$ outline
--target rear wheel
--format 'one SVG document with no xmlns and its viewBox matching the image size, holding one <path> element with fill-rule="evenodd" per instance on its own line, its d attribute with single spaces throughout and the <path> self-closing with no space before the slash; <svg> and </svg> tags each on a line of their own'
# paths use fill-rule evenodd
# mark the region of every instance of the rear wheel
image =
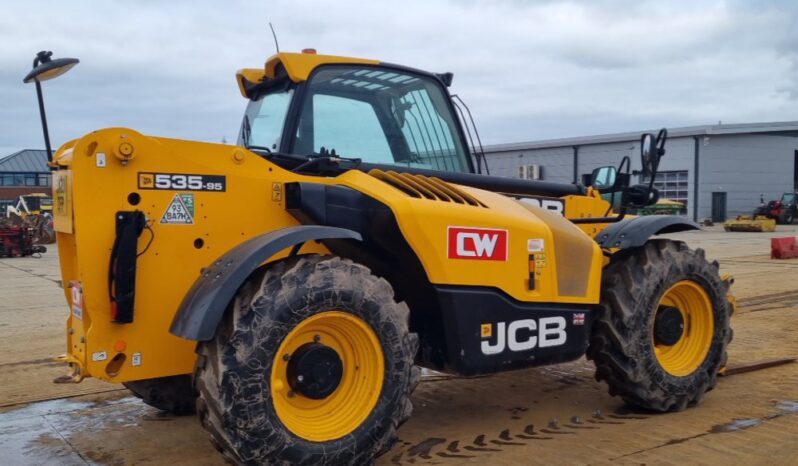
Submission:
<svg viewBox="0 0 798 466">
<path fill-rule="evenodd" d="M 779 223 L 783 224 L 790 225 L 793 223 L 794 219 L 794 214 L 792 210 L 788 210 L 786 211 L 780 215 L 779 219 Z"/>
<path fill-rule="evenodd" d="M 363 266 L 336 257 L 304 256 L 271 264 L 242 287 L 213 340 L 199 344 L 195 381 L 199 394 L 198 413 L 214 444 L 230 461 L 240 464 L 364 464 L 391 447 L 396 439 L 396 430 L 413 409 L 408 396 L 419 380 L 419 370 L 412 365 L 418 345 L 416 336 L 408 331 L 408 308 L 394 300 L 392 288 L 385 280 L 375 277 Z"/>
<path fill-rule="evenodd" d="M 197 395 L 192 386 L 192 379 L 190 375 L 180 375 L 167 377 L 126 382 L 122 384 L 139 398 L 147 404 L 158 409 L 178 415 L 194 414 Z"/>
<path fill-rule="evenodd" d="M 617 252 L 605 270 L 602 283 L 602 298 L 587 355 L 596 363 L 596 379 L 606 381 L 611 395 L 619 395 L 630 405 L 657 411 L 679 411 L 698 401 L 716 384 L 718 371 L 726 363 L 726 348 L 732 336 L 729 320 L 732 307 L 727 298 L 729 284 L 719 277 L 717 262 L 710 263 L 706 261 L 702 250 L 691 250 L 683 243 L 665 240 L 655 240 L 638 249 Z"/>
</svg>

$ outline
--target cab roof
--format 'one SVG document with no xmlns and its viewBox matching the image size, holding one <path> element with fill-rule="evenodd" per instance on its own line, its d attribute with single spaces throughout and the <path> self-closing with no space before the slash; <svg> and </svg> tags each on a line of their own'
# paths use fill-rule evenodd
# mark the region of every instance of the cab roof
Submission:
<svg viewBox="0 0 798 466">
<path fill-rule="evenodd" d="M 252 89 L 266 79 L 275 79 L 277 66 L 282 64 L 288 77 L 294 82 L 301 82 L 306 80 L 315 68 L 321 65 L 341 63 L 352 64 L 368 64 L 375 65 L 381 62 L 377 60 L 329 55 L 323 55 L 317 54 L 313 51 L 307 49 L 300 53 L 280 52 L 268 58 L 263 68 L 248 68 L 237 70 L 236 78 L 242 97 L 250 98 Z"/>
</svg>

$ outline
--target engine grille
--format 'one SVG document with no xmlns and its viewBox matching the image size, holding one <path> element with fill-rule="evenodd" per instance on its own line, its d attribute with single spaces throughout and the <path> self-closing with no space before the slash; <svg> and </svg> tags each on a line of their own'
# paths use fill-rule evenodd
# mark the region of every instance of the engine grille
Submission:
<svg viewBox="0 0 798 466">
<path fill-rule="evenodd" d="M 398 189 L 411 197 L 468 205 L 479 207 L 486 208 L 488 207 L 472 196 L 450 184 L 438 178 L 397 172 L 391 170 L 385 171 L 378 169 L 371 169 L 368 174 Z"/>
</svg>

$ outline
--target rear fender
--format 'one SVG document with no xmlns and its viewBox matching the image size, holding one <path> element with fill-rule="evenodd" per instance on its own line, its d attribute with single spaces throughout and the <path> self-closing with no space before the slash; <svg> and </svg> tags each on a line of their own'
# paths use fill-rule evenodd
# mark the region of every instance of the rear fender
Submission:
<svg viewBox="0 0 798 466">
<path fill-rule="evenodd" d="M 332 239 L 350 239 L 361 241 L 363 237 L 358 233 L 348 229 L 314 225 L 301 225 L 276 230 L 250 239 L 238 245 L 221 256 L 203 270 L 182 301 L 171 323 L 170 332 L 176 336 L 192 340 L 204 341 L 212 339 L 228 305 L 239 288 L 262 263 L 282 250 L 308 241 Z"/>
</svg>

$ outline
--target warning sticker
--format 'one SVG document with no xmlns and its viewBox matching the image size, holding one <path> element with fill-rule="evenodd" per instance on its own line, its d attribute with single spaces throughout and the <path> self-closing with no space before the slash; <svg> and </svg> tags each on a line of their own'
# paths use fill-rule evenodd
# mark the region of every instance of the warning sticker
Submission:
<svg viewBox="0 0 798 466">
<path fill-rule="evenodd" d="M 72 313 L 75 318 L 82 320 L 83 318 L 82 290 L 82 286 L 80 282 L 74 281 L 70 281 L 70 285 L 72 297 Z"/>
<path fill-rule="evenodd" d="M 194 224 L 194 195 L 190 193 L 177 193 L 173 198 L 160 220 L 160 224 Z"/>
</svg>

